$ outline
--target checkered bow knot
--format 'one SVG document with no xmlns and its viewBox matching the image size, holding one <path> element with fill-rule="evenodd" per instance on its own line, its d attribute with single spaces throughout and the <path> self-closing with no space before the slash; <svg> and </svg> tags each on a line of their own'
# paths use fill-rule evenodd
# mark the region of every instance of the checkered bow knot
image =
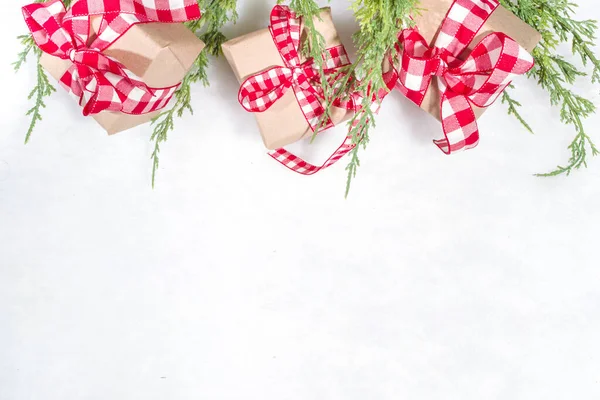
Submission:
<svg viewBox="0 0 600 400">
<path fill-rule="evenodd" d="M 45 3 L 35 3 L 23 7 L 23 15 L 36 44 L 44 52 L 63 59 L 69 59 L 73 64 L 61 78 L 59 83 L 77 97 L 82 105 L 84 115 L 95 114 L 105 110 L 121 112 L 129 114 L 145 114 L 164 108 L 180 85 L 163 88 L 150 88 L 137 76 L 116 60 L 101 53 L 126 33 L 135 24 L 155 22 L 171 23 L 183 22 L 200 18 L 201 14 L 196 0 L 77 0 L 67 12 L 62 0 L 52 0 Z M 99 28 L 95 35 L 91 35 L 91 16 L 101 16 L 102 20 Z"/>
<path fill-rule="evenodd" d="M 435 75 L 441 94 L 440 110 L 443 129 L 445 138 L 433 142 L 446 154 L 475 147 L 479 140 L 479 131 L 472 105 L 483 108 L 491 105 L 500 95 L 516 76 L 524 74 L 530 70 L 534 64 L 532 56 L 514 40 L 503 33 L 495 32 L 488 35 L 471 51 L 464 61 L 458 57 L 469 45 L 485 22 L 499 5 L 498 0 L 455 0 L 446 17 L 433 47 L 429 46 L 416 27 L 405 30 L 400 34 L 399 41 L 403 47 L 399 77 L 396 87 L 412 101 L 421 106 L 432 79 Z"/>
<path fill-rule="evenodd" d="M 283 66 L 275 66 L 247 78 L 241 85 L 238 96 L 238 100 L 244 109 L 250 112 L 265 112 L 291 88 L 310 127 L 314 132 L 319 126 L 319 120 L 325 113 L 319 71 L 312 58 L 302 62 L 298 50 L 300 45 L 301 25 L 301 20 L 286 6 L 277 5 L 272 9 L 270 17 L 270 29 L 273 39 L 282 59 Z M 350 64 L 348 56 L 343 46 L 339 45 L 325 50 L 323 55 L 325 74 L 332 74 L 340 68 Z M 351 101 L 336 99 L 333 105 L 351 110 L 355 108 Z M 324 130 L 333 125 L 331 120 L 325 122 Z"/>
</svg>

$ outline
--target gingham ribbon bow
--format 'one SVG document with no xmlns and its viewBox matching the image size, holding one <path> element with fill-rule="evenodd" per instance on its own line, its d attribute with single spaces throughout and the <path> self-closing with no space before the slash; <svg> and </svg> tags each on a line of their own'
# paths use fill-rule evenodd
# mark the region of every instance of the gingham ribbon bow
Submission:
<svg viewBox="0 0 600 400">
<path fill-rule="evenodd" d="M 113 58 L 101 53 L 136 24 L 154 22 L 170 23 L 187 21 L 200 18 L 200 10 L 196 0 L 77 0 L 67 12 L 61 0 L 52 0 L 45 3 L 36 3 L 23 7 L 23 14 L 34 40 L 41 50 L 51 55 L 70 60 L 73 64 L 61 78 L 60 83 L 68 90 L 78 97 L 83 107 L 84 115 L 94 114 L 105 110 L 122 112 L 129 114 L 144 114 L 164 108 L 168 103 L 179 85 L 165 88 L 150 88 L 138 77 Z M 102 16 L 100 27 L 95 36 L 90 36 L 92 16 Z"/>
<path fill-rule="evenodd" d="M 320 118 L 324 115 L 323 98 L 320 87 L 319 72 L 312 58 L 302 63 L 298 51 L 300 43 L 301 23 L 294 13 L 286 6 L 277 5 L 272 9 L 270 17 L 270 30 L 275 44 L 282 58 L 284 66 L 276 66 L 248 77 L 241 85 L 238 96 L 239 101 L 243 108 L 250 112 L 262 112 L 267 110 L 291 88 L 310 127 L 314 132 L 318 127 Z M 345 48 L 341 45 L 326 49 L 323 58 L 325 62 L 325 73 L 331 73 L 340 68 L 350 64 Z M 335 106 L 353 109 L 354 104 L 336 99 Z M 326 123 L 325 128 L 331 127 L 332 123 L 329 119 Z"/>
<path fill-rule="evenodd" d="M 479 140 L 479 133 L 472 105 L 483 108 L 492 104 L 516 76 L 523 74 L 530 70 L 534 65 L 532 56 L 514 40 L 502 33 L 491 33 L 480 42 L 463 61 L 457 58 L 467 48 L 486 21 L 499 5 L 498 0 L 455 0 L 443 23 L 434 46 L 430 47 L 415 27 L 401 32 L 400 42 L 403 46 L 401 65 L 397 87 L 411 100 L 420 106 L 433 77 L 436 76 L 441 94 L 441 118 L 445 138 L 433 142 L 446 154 L 475 147 Z"/>
</svg>

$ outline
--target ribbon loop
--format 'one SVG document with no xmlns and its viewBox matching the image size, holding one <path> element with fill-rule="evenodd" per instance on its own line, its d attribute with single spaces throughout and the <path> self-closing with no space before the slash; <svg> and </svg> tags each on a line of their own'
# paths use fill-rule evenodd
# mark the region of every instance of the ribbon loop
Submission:
<svg viewBox="0 0 600 400">
<path fill-rule="evenodd" d="M 179 85 L 163 88 L 150 88 L 137 76 L 116 60 L 101 53 L 125 34 L 131 27 L 137 24 L 153 22 L 172 23 L 186 21 L 201 18 L 200 10 L 196 0 L 163 0 L 159 9 L 157 4 L 142 0 L 77 0 L 68 12 L 61 0 L 51 0 L 45 3 L 35 3 L 23 7 L 23 15 L 36 44 L 44 52 L 63 59 L 70 60 L 73 64 L 61 78 L 60 82 L 69 91 L 79 98 L 84 115 L 95 114 L 104 111 L 115 111 L 131 114 L 143 114 L 162 109 L 166 106 Z M 101 18 L 95 37 L 90 36 L 93 16 Z"/>
<path fill-rule="evenodd" d="M 494 32 L 488 35 L 468 54 L 464 61 L 457 58 L 468 46 L 486 21 L 499 5 L 498 0 L 455 0 L 450 9 L 442 25 L 434 46 L 430 47 L 416 27 L 403 31 L 399 37 L 399 43 L 403 45 L 401 60 L 401 69 L 396 87 L 417 105 L 421 106 L 432 80 L 435 76 L 441 92 L 440 111 L 445 138 L 433 142 L 443 151 L 448 154 L 457 151 L 472 148 L 478 144 L 479 132 L 473 106 L 486 107 L 490 105 L 497 99 L 516 76 L 526 74 L 534 65 L 532 56 L 515 41 L 503 33 Z"/>
<path fill-rule="evenodd" d="M 238 98 L 240 103 L 244 109 L 250 112 L 263 112 L 267 110 L 278 101 L 293 84 L 294 77 L 291 69 L 282 67 L 274 67 L 258 75 L 252 76 L 245 80 L 242 84 L 239 91 Z"/>
</svg>

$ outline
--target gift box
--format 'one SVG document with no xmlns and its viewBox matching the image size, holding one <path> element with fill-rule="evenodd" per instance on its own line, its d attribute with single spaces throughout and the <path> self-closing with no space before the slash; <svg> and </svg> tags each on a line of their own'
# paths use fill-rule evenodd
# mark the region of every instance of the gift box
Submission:
<svg viewBox="0 0 600 400">
<path fill-rule="evenodd" d="M 494 32 L 503 32 L 513 39 L 529 52 L 533 50 L 541 39 L 541 35 L 533 28 L 503 7 L 499 5 L 476 34 L 467 48 L 472 51 L 483 38 Z M 455 0 L 421 0 L 420 4 L 421 14 L 414 17 L 415 24 L 423 37 L 428 43 L 432 44 L 437 36 L 444 20 Z M 420 107 L 440 121 L 440 89 L 437 81 L 433 80 Z M 474 106 L 473 110 L 477 118 L 483 114 L 486 108 Z"/>
<path fill-rule="evenodd" d="M 302 66 L 308 61 L 301 53 L 300 49 L 308 39 L 305 30 L 305 26 L 301 19 L 297 20 L 287 7 L 281 6 L 276 6 L 271 15 L 271 27 L 247 34 L 224 43 L 222 49 L 238 81 L 242 83 L 252 76 L 265 71 L 272 71 L 280 67 L 294 67 L 286 61 L 287 57 L 282 56 L 282 51 L 276 44 L 277 34 L 273 34 L 274 25 L 281 26 L 282 22 L 273 23 L 273 18 L 284 16 L 298 24 L 299 32 L 292 32 L 297 38 L 293 51 L 298 53 L 299 62 L 297 66 Z M 254 112 L 261 135 L 265 145 L 268 149 L 277 149 L 307 137 L 311 137 L 316 127 L 315 121 L 319 119 L 309 117 L 307 112 L 303 112 L 304 107 L 302 94 L 296 95 L 295 91 L 290 88 L 282 96 L 276 99 L 268 109 L 258 112 Z M 325 58 L 332 56 L 337 58 L 333 65 L 333 69 L 350 64 L 332 20 L 330 8 L 323 8 L 319 16 L 313 19 L 316 28 L 323 36 L 325 40 L 325 46 L 329 51 Z M 317 130 L 322 131 L 331 126 L 339 124 L 351 118 L 354 112 L 349 107 L 339 106 L 332 106 L 329 111 L 330 122 L 324 127 Z M 309 77 L 310 84 L 315 88 L 320 86 L 320 79 L 318 75 Z M 299 83 L 287 82 L 291 87 Z M 257 84 L 261 85 L 262 81 Z"/>
<path fill-rule="evenodd" d="M 161 112 L 179 84 L 185 76 L 204 47 L 204 43 L 181 23 L 148 22 L 162 17 L 157 16 L 139 15 L 131 13 L 130 9 L 134 8 L 138 11 L 142 6 L 137 0 L 130 1 L 122 0 L 120 6 L 124 8 L 124 17 L 120 25 L 134 21 L 131 25 L 124 28 L 125 32 L 100 53 L 118 62 L 127 70 L 125 74 L 133 74 L 152 91 L 156 88 L 167 88 L 169 93 L 154 110 L 147 112 L 149 107 L 138 107 L 130 112 L 106 110 L 89 114 L 111 135 L 150 121 Z M 51 76 L 60 81 L 68 90 L 73 91 L 69 86 L 64 84 L 66 75 L 76 61 L 68 57 L 52 55 L 46 51 L 41 55 L 40 64 Z M 115 32 L 111 32 L 111 27 L 103 27 L 109 18 L 113 18 L 110 13 L 89 15 L 89 34 L 85 49 L 98 39 L 99 34 L 110 38 L 117 37 Z M 196 15 L 196 9 L 190 13 L 190 5 L 197 7 L 195 0 L 186 0 L 186 3 L 170 0 L 162 5 L 167 6 L 172 3 L 177 7 L 165 19 L 170 20 L 187 20 L 186 12 Z M 92 13 L 94 8 L 101 4 L 103 0 L 80 0 L 72 6 L 80 12 L 83 6 Z M 83 89 L 82 102 L 88 100 L 90 93 Z M 138 100 L 143 95 L 125 91 L 128 96 L 139 96 L 133 100 Z M 57 5 L 51 3 L 46 7 L 51 11 Z M 115 85 L 116 90 L 121 90 L 121 82 Z M 93 73 L 104 74 L 94 68 Z M 35 18 L 35 12 L 40 12 L 35 10 L 30 13 Z M 84 83 L 86 90 L 91 84 Z M 108 77 L 113 82 L 114 78 Z"/>
<path fill-rule="evenodd" d="M 433 142 L 446 154 L 475 147 L 480 139 L 477 120 L 490 105 L 494 103 L 516 76 L 525 74 L 534 66 L 534 60 L 530 53 L 541 39 L 541 35 L 531 27 L 500 5 L 498 0 L 421 0 L 421 14 L 414 17 L 415 27 L 404 30 L 399 37 L 400 46 L 397 88 L 413 102 L 441 121 L 445 138 Z"/>
</svg>

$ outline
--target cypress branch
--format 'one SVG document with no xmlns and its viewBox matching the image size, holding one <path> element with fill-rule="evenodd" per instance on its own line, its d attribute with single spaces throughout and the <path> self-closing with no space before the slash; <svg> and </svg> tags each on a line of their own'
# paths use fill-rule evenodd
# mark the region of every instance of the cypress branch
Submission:
<svg viewBox="0 0 600 400">
<path fill-rule="evenodd" d="M 41 55 L 41 51 L 35 44 L 31 35 L 22 35 L 18 37 L 24 49 L 18 55 L 17 60 L 13 64 L 16 73 L 19 71 L 27 60 L 31 52 L 37 61 L 36 70 L 36 82 L 33 88 L 29 93 L 28 100 L 33 100 L 33 106 L 26 112 L 26 116 L 30 116 L 30 121 L 26 133 L 24 143 L 28 143 L 38 121 L 42 120 L 42 109 L 46 107 L 45 98 L 49 97 L 52 93 L 56 91 L 50 82 L 44 70 L 39 63 L 39 59 Z"/>
<path fill-rule="evenodd" d="M 558 166 L 550 172 L 536 175 L 546 177 L 564 174 L 569 175 L 572 171 L 587 165 L 588 155 L 599 155 L 598 149 L 586 131 L 582 121 L 596 111 L 592 102 L 574 93 L 573 86 L 577 77 L 589 77 L 591 84 L 600 82 L 600 61 L 591 49 L 596 38 L 597 22 L 592 20 L 575 20 L 573 15 L 577 5 L 567 0 L 500 0 L 503 6 L 509 9 L 525 22 L 542 34 L 542 41 L 533 52 L 535 65 L 528 77 L 535 79 L 540 86 L 548 92 L 550 103 L 560 107 L 561 122 L 574 127 L 576 134 L 568 148 L 570 152 L 568 163 L 563 166 Z M 557 53 L 558 45 L 570 42 L 572 53 L 580 58 L 584 67 L 592 65 L 591 73 L 580 69 Z M 514 115 L 529 130 L 529 126 L 516 110 L 521 104 L 508 102 L 508 113 Z"/>
<path fill-rule="evenodd" d="M 418 0 L 354 0 L 351 6 L 360 25 L 360 29 L 353 37 L 357 50 L 357 59 L 351 67 L 343 71 L 348 79 L 334 89 L 330 84 L 324 84 L 325 99 L 328 106 L 341 93 L 359 92 L 363 99 L 360 109 L 349 123 L 351 128 L 349 134 L 352 138 L 352 144 L 355 146 L 350 155 L 350 162 L 347 167 L 348 175 L 346 189 L 346 197 L 349 192 L 352 180 L 356 175 L 360 162 L 358 155 L 360 148 L 365 149 L 370 140 L 370 130 L 375 127 L 375 116 L 371 109 L 373 94 L 387 89 L 383 79 L 383 64 L 387 57 L 395 57 L 395 45 L 398 33 L 401 27 L 410 25 L 409 16 L 417 10 Z M 289 6 L 302 16 L 304 12 L 313 10 L 318 7 L 313 0 L 292 0 Z M 307 23 L 306 28 L 310 36 L 317 36 L 313 26 Z M 324 45 L 314 53 L 322 54 Z"/>
<path fill-rule="evenodd" d="M 41 66 L 39 62 L 42 53 L 35 43 L 31 34 L 17 36 L 22 46 L 22 50 L 18 53 L 16 61 L 12 64 L 16 73 L 20 70 L 27 61 L 30 54 L 32 53 L 36 62 L 36 81 L 34 86 L 28 96 L 28 100 L 34 100 L 33 106 L 26 112 L 26 116 L 30 116 L 30 122 L 26 133 L 24 143 L 28 143 L 38 121 L 42 120 L 42 109 L 46 107 L 45 100 L 49 96 L 56 91 L 50 82 L 44 70 Z M 73 0 L 63 0 L 63 3 L 68 10 Z M 34 3 L 43 3 L 48 0 L 35 0 Z"/>
<path fill-rule="evenodd" d="M 521 103 L 516 100 L 515 101 L 506 89 L 502 94 L 501 102 L 507 105 L 507 111 L 509 115 L 513 115 L 525 128 L 529 132 L 533 134 L 534 132 L 530 126 L 522 116 L 519 111 L 519 108 L 522 107 Z M 508 87 L 513 88 L 515 87 L 512 84 Z"/>
<path fill-rule="evenodd" d="M 169 110 L 163 112 L 152 121 L 153 129 L 150 139 L 154 144 L 154 149 L 151 156 L 152 162 L 152 187 L 155 187 L 156 176 L 159 166 L 160 145 L 167 140 L 168 133 L 174 129 L 175 117 L 182 117 L 186 110 L 193 115 L 193 109 L 191 105 L 191 86 L 199 82 L 205 86 L 209 85 L 207 70 L 209 63 L 209 55 L 216 57 L 221 54 L 221 46 L 227 39 L 221 32 L 221 28 L 227 23 L 231 21 L 235 23 L 237 19 L 236 0 L 198 0 L 202 13 L 202 19 L 189 22 L 185 25 L 192 31 L 205 43 L 206 47 L 195 61 L 193 67 L 184 78 L 179 88 L 174 95 L 175 103 Z"/>
</svg>

